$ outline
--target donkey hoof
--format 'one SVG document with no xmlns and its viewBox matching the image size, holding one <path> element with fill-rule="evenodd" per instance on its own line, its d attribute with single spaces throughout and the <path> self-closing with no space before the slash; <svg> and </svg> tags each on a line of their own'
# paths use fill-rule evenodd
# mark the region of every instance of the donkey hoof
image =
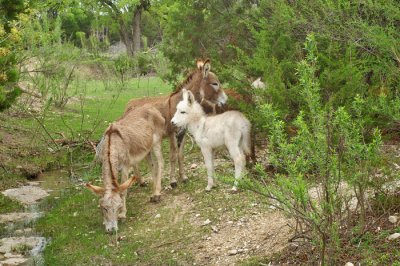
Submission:
<svg viewBox="0 0 400 266">
<path fill-rule="evenodd" d="M 172 188 L 177 188 L 178 184 L 177 186 L 177 182 L 171 182 L 170 184 Z"/>
<path fill-rule="evenodd" d="M 150 202 L 155 203 L 156 203 L 160 202 L 161 196 L 159 195 L 154 195 L 150 197 Z"/>
</svg>

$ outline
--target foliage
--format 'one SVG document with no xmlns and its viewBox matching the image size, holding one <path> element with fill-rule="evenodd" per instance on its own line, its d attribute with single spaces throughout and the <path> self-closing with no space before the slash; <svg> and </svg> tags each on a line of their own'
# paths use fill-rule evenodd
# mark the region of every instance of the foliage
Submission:
<svg viewBox="0 0 400 266">
<path fill-rule="evenodd" d="M 10 1 L 6 0 L 1 0 L 0 3 L 0 112 L 10 107 L 15 100 L 21 93 L 20 89 L 17 84 L 19 77 L 19 71 L 17 67 L 18 59 L 17 55 L 20 49 L 20 42 L 21 38 L 20 27 L 20 22 L 22 14 L 27 7 L 23 0 Z"/>
<path fill-rule="evenodd" d="M 171 61 L 172 75 L 168 80 L 174 81 L 181 70 L 191 65 L 196 57 L 211 57 L 221 80 L 238 89 L 240 93 L 251 94 L 248 82 L 260 76 L 267 85 L 265 92 L 258 92 L 258 103 L 273 103 L 279 109 L 281 117 L 292 119 L 300 109 L 302 104 L 298 89 L 298 81 L 296 77 L 297 63 L 303 56 L 302 44 L 309 33 L 313 32 L 319 45 L 316 54 L 319 59 L 319 67 L 316 77 L 320 83 L 322 104 L 328 104 L 334 107 L 345 106 L 348 112 L 355 95 L 359 95 L 378 107 L 384 98 L 387 106 L 394 105 L 399 95 L 399 53 L 400 28 L 397 22 L 400 17 L 400 6 L 398 1 L 323 1 L 319 0 L 305 1 L 261 1 L 213 1 L 201 2 L 195 1 L 173 2 L 165 1 L 160 9 L 165 19 L 162 23 L 164 38 L 162 50 L 166 57 Z M 375 116 L 385 116 L 380 108 L 373 108 L 369 113 L 373 126 L 380 122 Z M 252 109 L 252 117 L 257 117 L 256 111 L 251 105 L 243 108 Z"/>
<path fill-rule="evenodd" d="M 284 210 L 297 219 L 301 229 L 299 233 L 311 231 L 311 239 L 315 239 L 315 244 L 320 250 L 320 263 L 336 264 L 340 261 L 337 255 L 340 250 L 341 238 L 348 232 L 344 228 L 352 228 L 351 224 L 346 224 L 343 217 L 355 211 L 350 202 L 354 196 L 358 203 L 356 207 L 360 212 L 360 220 L 358 225 L 362 233 L 365 223 L 365 216 L 368 191 L 372 186 L 369 177 L 374 171 L 379 160 L 379 150 L 381 139 L 378 130 L 374 131 L 372 139 L 368 142 L 364 138 L 365 123 L 359 97 L 353 101 L 353 117 L 343 107 L 333 108 L 323 106 L 321 96 L 321 88 L 318 80 L 315 76 L 317 70 L 316 43 L 314 35 L 309 35 L 305 44 L 306 58 L 298 63 L 297 72 L 299 83 L 298 88 L 303 104 L 299 113 L 293 123 L 296 129 L 296 135 L 290 138 L 285 131 L 285 123 L 281 120 L 271 104 L 262 105 L 259 110 L 263 113 L 265 123 L 264 127 L 269 133 L 270 163 L 280 170 L 267 186 L 258 185 L 253 182 L 250 186 L 273 198 L 277 207 Z M 261 170 L 261 174 L 266 178 L 271 176 Z"/>
<path fill-rule="evenodd" d="M 36 20 L 24 29 L 24 37 L 23 41 L 25 45 L 27 57 L 34 58 L 32 64 L 34 68 L 32 73 L 28 73 L 27 78 L 41 94 L 43 98 L 47 99 L 54 103 L 56 107 L 64 107 L 71 95 L 69 89 L 73 79 L 74 71 L 80 57 L 80 50 L 68 43 L 62 43 L 61 39 L 62 37 L 61 20 L 57 19 L 53 21 L 48 18 L 45 14 L 36 14 L 42 18 L 41 20 Z"/>
</svg>

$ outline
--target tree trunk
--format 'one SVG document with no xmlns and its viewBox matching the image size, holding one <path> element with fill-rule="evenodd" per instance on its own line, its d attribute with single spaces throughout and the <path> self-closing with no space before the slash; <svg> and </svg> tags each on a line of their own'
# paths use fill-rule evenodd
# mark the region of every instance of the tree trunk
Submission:
<svg viewBox="0 0 400 266">
<path fill-rule="evenodd" d="M 133 53 L 135 54 L 139 52 L 141 48 L 141 29 L 140 25 L 141 21 L 142 7 L 138 7 L 135 12 L 134 14 L 133 21 Z"/>
</svg>

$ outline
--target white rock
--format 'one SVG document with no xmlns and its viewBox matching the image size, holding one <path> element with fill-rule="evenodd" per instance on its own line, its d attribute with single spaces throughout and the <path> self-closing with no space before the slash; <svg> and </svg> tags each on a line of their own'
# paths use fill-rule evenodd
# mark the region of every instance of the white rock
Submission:
<svg viewBox="0 0 400 266">
<path fill-rule="evenodd" d="M 400 238 L 400 233 L 395 233 L 387 237 L 388 240 L 395 240 L 399 238 Z"/>
<path fill-rule="evenodd" d="M 398 217 L 396 216 L 389 216 L 388 220 L 389 218 L 389 222 L 393 223 L 391 224 L 396 224 L 398 220 Z"/>
<path fill-rule="evenodd" d="M 37 203 L 37 201 L 46 197 L 50 195 L 43 189 L 39 187 L 35 186 L 22 186 L 22 187 L 10 189 L 3 191 L 2 194 L 6 196 L 16 200 L 24 204 L 32 204 Z"/>
<path fill-rule="evenodd" d="M 354 266 L 354 264 L 350 262 L 348 262 L 344 265 L 347 266 Z"/>
<path fill-rule="evenodd" d="M 219 230 L 218 229 L 216 226 L 211 226 L 211 228 L 214 233 L 218 233 Z"/>
<path fill-rule="evenodd" d="M 28 222 L 36 219 L 43 215 L 41 214 L 43 213 L 36 213 L 24 212 L 21 212 L 17 213 L 13 213 L 1 214 L 0 217 L 0 223 L 6 223 L 23 222 Z"/>
<path fill-rule="evenodd" d="M 1 263 L 0 265 L 19 265 L 24 263 L 29 259 L 25 258 L 10 258 L 6 260 L 0 262 Z"/>
<path fill-rule="evenodd" d="M 234 249 L 228 251 L 228 255 L 230 255 L 230 256 L 238 254 L 238 250 Z"/>
<path fill-rule="evenodd" d="M 198 166 L 198 165 L 194 163 L 193 164 L 192 163 L 190 167 L 192 170 L 197 168 Z"/>
<path fill-rule="evenodd" d="M 257 78 L 251 85 L 253 88 L 260 89 L 265 89 L 265 87 L 266 87 L 264 82 L 261 81 L 261 77 Z"/>
<path fill-rule="evenodd" d="M 203 226 L 210 224 L 212 222 L 208 219 L 203 222 Z"/>
<path fill-rule="evenodd" d="M 155 217 L 156 219 L 162 217 L 160 216 L 162 215 L 159 214 L 155 215 Z"/>
</svg>

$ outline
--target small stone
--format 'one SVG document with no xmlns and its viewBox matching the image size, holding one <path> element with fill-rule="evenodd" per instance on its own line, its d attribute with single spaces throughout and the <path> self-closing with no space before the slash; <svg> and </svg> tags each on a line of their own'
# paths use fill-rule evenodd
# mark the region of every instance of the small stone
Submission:
<svg viewBox="0 0 400 266">
<path fill-rule="evenodd" d="M 397 223 L 398 219 L 398 217 L 396 216 L 389 216 L 389 218 L 388 218 L 390 223 L 395 224 Z"/>
<path fill-rule="evenodd" d="M 226 223 L 230 224 L 233 224 L 233 221 L 229 221 Z"/>
<path fill-rule="evenodd" d="M 391 240 L 395 240 L 399 238 L 400 238 L 400 233 L 395 233 L 389 236 L 388 237 L 387 239 L 391 241 Z"/>
<path fill-rule="evenodd" d="M 192 170 L 197 168 L 198 166 L 198 165 L 194 163 L 193 164 L 192 163 L 190 167 Z"/>
<path fill-rule="evenodd" d="M 74 212 L 73 215 L 73 217 L 77 217 L 78 213 L 79 212 Z"/>
<path fill-rule="evenodd" d="M 350 262 L 348 262 L 344 265 L 347 266 L 354 266 L 354 264 Z"/>
<path fill-rule="evenodd" d="M 200 217 L 200 214 L 196 214 L 195 217 Z"/>
<path fill-rule="evenodd" d="M 4 265 L 20 265 L 24 263 L 29 259 L 26 258 L 10 258 L 1 262 L 3 266 Z"/>
<path fill-rule="evenodd" d="M 211 220 L 208 219 L 203 222 L 203 226 L 205 226 L 211 223 Z"/>
<path fill-rule="evenodd" d="M 238 250 L 234 249 L 230 250 L 229 249 L 228 255 L 232 256 L 238 254 Z"/>
<path fill-rule="evenodd" d="M 170 253 L 174 253 L 175 251 L 176 250 L 171 250 Z"/>
<path fill-rule="evenodd" d="M 214 233 L 218 233 L 219 230 L 218 229 L 216 226 L 211 226 L 211 228 Z"/>
</svg>

